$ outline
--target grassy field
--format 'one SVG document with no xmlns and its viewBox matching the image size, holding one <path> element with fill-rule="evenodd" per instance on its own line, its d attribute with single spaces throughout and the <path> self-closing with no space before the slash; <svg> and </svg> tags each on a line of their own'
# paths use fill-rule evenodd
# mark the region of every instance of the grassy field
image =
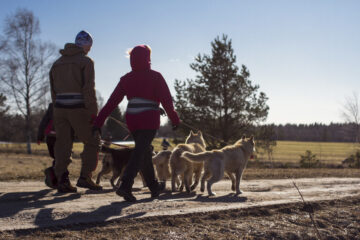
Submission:
<svg viewBox="0 0 360 240">
<path fill-rule="evenodd" d="M 52 159 L 48 156 L 46 144 L 42 143 L 41 145 L 33 144 L 32 147 L 34 154 L 30 155 L 26 154 L 26 144 L 0 144 L 0 180 L 19 180 L 34 179 L 39 180 L 43 179 L 43 170 L 47 167 L 51 165 Z M 279 141 L 274 150 L 274 162 L 287 163 L 298 163 L 301 155 L 307 150 L 312 150 L 322 162 L 335 165 L 336 166 L 341 164 L 342 161 L 359 147 L 350 143 L 330 143 L 308 142 L 301 142 Z M 299 168 L 291 168 L 287 169 L 274 167 L 270 168 L 258 167 L 259 165 L 255 164 L 256 161 L 251 161 L 243 176 L 244 179 L 268 179 L 281 178 L 318 177 L 360 177 L 360 169 L 338 168 L 303 169 Z M 79 176 L 81 163 L 79 155 L 82 150 L 82 143 L 75 143 L 74 146 L 73 162 L 70 166 L 71 178 L 73 179 Z M 153 143 L 155 150 L 161 150 L 161 139 L 155 139 Z M 258 154 L 259 161 L 268 161 L 266 156 Z M 101 170 L 101 161 L 95 173 L 96 174 Z"/>
<path fill-rule="evenodd" d="M 322 163 L 333 164 L 339 164 L 346 158 L 357 150 L 360 150 L 360 145 L 351 143 L 342 143 L 320 142 L 307 142 L 285 141 L 278 141 L 277 145 L 274 149 L 273 157 L 275 162 L 299 162 L 300 159 L 300 155 L 304 155 L 306 150 L 310 150 L 314 155 L 315 153 L 317 157 Z"/>
<path fill-rule="evenodd" d="M 298 163 L 301 155 L 305 154 L 305 150 L 310 150 L 314 154 L 316 154 L 318 159 L 325 164 L 341 164 L 342 161 L 357 150 L 360 150 L 360 145 L 351 143 L 342 143 L 320 142 L 307 142 L 285 141 L 278 141 L 276 146 L 274 148 L 272 161 L 284 163 Z M 0 144 L 0 153 L 26 153 L 26 145 L 15 143 L 13 144 Z M 33 153 L 36 155 L 47 155 L 47 148 L 45 143 L 40 144 L 42 145 L 32 144 Z M 75 156 L 79 156 L 82 150 L 82 143 L 74 143 L 73 151 Z M 153 140 L 153 145 L 156 151 L 160 151 L 162 138 L 157 138 Z M 260 151 L 257 155 L 257 159 L 260 161 L 269 161 L 266 154 L 262 153 L 261 149 L 256 149 Z M 175 144 L 170 141 L 172 145 L 171 149 Z M 117 147 L 113 145 L 112 147 Z"/>
</svg>

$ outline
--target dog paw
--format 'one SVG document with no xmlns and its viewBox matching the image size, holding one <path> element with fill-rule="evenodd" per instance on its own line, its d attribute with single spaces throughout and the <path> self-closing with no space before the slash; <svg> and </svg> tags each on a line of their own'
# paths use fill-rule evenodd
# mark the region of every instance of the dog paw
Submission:
<svg viewBox="0 0 360 240">
<path fill-rule="evenodd" d="M 210 192 L 212 193 L 209 193 L 210 198 L 212 196 L 216 196 L 216 193 L 214 192 Z"/>
</svg>

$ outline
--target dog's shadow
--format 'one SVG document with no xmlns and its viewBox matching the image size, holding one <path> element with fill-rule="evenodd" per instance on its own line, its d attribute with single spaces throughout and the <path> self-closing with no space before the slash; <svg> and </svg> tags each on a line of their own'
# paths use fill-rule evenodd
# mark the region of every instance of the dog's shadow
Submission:
<svg viewBox="0 0 360 240">
<path fill-rule="evenodd" d="M 247 201 L 247 197 L 243 197 L 235 194 L 233 193 L 229 193 L 229 194 L 221 196 L 211 196 L 199 194 L 193 201 L 208 202 L 213 202 L 230 203 L 238 203 L 245 202 Z"/>
<path fill-rule="evenodd" d="M 247 197 L 242 197 L 244 196 L 237 195 L 234 193 L 230 193 L 226 195 L 220 196 L 213 196 L 203 195 L 202 193 L 198 194 L 195 191 L 190 193 L 184 192 L 172 192 L 169 190 L 166 191 L 160 195 L 159 200 L 163 200 L 182 199 L 189 199 L 190 201 L 211 202 L 234 203 L 245 202 L 247 201 Z"/>
<path fill-rule="evenodd" d="M 89 190 L 89 189 L 85 191 L 85 194 L 104 194 L 109 193 L 117 191 L 116 190 L 112 188 L 108 188 L 110 189 L 95 190 Z"/>
<path fill-rule="evenodd" d="M 165 190 L 159 197 L 159 200 L 164 200 L 177 199 L 181 199 L 192 198 L 196 196 L 196 192 L 189 192 L 191 193 L 183 192 L 173 192 L 169 190 Z"/>
</svg>

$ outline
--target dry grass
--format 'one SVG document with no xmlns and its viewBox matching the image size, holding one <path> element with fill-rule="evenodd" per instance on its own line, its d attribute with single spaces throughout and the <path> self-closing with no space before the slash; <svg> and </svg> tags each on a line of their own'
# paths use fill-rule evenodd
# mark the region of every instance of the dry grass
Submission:
<svg viewBox="0 0 360 240">
<path fill-rule="evenodd" d="M 304 178 L 337 177 L 360 177 L 360 169 L 346 168 L 342 169 L 330 168 L 318 168 L 314 169 L 294 168 L 246 168 L 244 172 L 243 179 L 247 180 L 256 179 L 277 179 L 300 178 Z"/>
<path fill-rule="evenodd" d="M 115 239 L 160 239 L 164 240 L 185 239 L 279 239 L 317 239 L 308 216 L 308 210 L 300 203 L 292 203 L 269 206 L 211 212 L 188 214 L 181 216 L 174 216 L 152 217 L 142 219 L 130 218 L 101 223 L 88 223 L 42 229 L 22 230 L 0 232 L 0 239 Z M 311 204 L 316 216 L 315 220 L 322 239 L 359 239 L 360 229 L 360 197 L 353 197 L 344 199 L 315 202 Z"/>
<path fill-rule="evenodd" d="M 52 165 L 52 160 L 49 156 L 6 153 L 2 153 L 0 156 L 0 181 L 18 180 L 28 180 L 32 179 L 37 180 L 43 180 L 44 177 L 43 170 Z M 342 169 L 326 168 L 312 169 L 290 168 L 257 168 L 249 167 L 244 171 L 243 179 L 267 179 L 290 178 L 315 177 L 360 177 L 360 169 L 352 169 L 346 168 Z M 70 174 L 70 178 L 75 179 L 80 175 L 81 159 L 77 157 L 75 157 L 69 167 Z M 100 160 L 98 166 L 94 174 L 95 176 L 100 171 L 102 164 Z M 100 159 L 102 159 L 103 154 L 100 154 Z M 103 177 L 108 178 L 111 176 L 109 175 Z"/>
<path fill-rule="evenodd" d="M 0 181 L 18 180 L 44 180 L 44 175 L 43 170 L 48 167 L 52 165 L 52 160 L 49 156 L 37 155 L 20 154 L 6 153 L 2 153 L 0 156 Z M 74 179 L 79 177 L 81 165 L 81 159 L 76 157 L 77 158 L 72 158 L 72 162 L 69 167 L 70 174 L 70 178 Z M 101 163 L 100 160 L 95 173 L 96 174 L 100 171 L 101 167 Z M 104 156 L 100 153 L 100 159 Z"/>
<path fill-rule="evenodd" d="M 45 143 L 40 144 L 42 145 L 32 144 L 33 155 L 26 154 L 26 144 L 0 144 L 0 180 L 16 180 L 35 179 L 39 180 L 43 178 L 43 170 L 47 167 L 51 165 L 52 160 L 48 155 L 47 147 Z M 300 157 L 306 150 L 310 150 L 317 155 L 321 162 L 327 164 L 340 165 L 343 160 L 356 150 L 360 146 L 350 143 L 336 143 L 314 142 L 300 142 L 278 141 L 274 151 L 274 163 L 280 163 L 285 166 L 288 163 L 295 165 L 299 162 Z M 251 162 L 244 174 L 244 179 L 266 179 L 282 178 L 317 177 L 356 177 L 360 176 L 360 169 L 333 169 L 329 168 L 313 169 L 303 169 L 291 168 L 287 169 L 281 168 L 257 168 L 255 163 Z M 81 161 L 79 157 L 83 147 L 83 143 L 74 143 L 73 152 L 73 162 L 69 167 L 71 179 L 79 176 Z M 156 151 L 161 150 L 161 143 L 162 139 L 158 138 L 153 140 L 153 145 Z M 95 174 L 101 169 L 101 160 Z M 267 161 L 264 156 L 259 162 Z M 171 149 L 176 145 L 172 143 Z M 114 144 L 112 147 L 116 147 Z"/>
</svg>

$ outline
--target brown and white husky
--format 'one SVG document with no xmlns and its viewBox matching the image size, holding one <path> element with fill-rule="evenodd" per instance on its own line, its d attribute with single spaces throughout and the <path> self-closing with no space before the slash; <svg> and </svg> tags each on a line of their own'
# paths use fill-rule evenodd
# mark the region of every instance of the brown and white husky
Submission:
<svg viewBox="0 0 360 240">
<path fill-rule="evenodd" d="M 243 172 L 250 157 L 254 151 L 255 145 L 253 137 L 247 138 L 244 136 L 239 140 L 235 144 L 227 146 L 219 150 L 215 150 L 198 153 L 185 152 L 180 156 L 192 162 L 197 163 L 205 162 L 203 178 L 201 180 L 201 191 L 203 192 L 205 188 L 205 180 L 209 179 L 207 182 L 207 190 L 210 197 L 216 195 L 211 189 L 212 184 L 222 179 L 224 175 L 224 172 L 229 176 L 232 181 L 232 190 L 235 191 L 237 195 L 242 193 L 240 189 L 240 182 Z"/>
</svg>

